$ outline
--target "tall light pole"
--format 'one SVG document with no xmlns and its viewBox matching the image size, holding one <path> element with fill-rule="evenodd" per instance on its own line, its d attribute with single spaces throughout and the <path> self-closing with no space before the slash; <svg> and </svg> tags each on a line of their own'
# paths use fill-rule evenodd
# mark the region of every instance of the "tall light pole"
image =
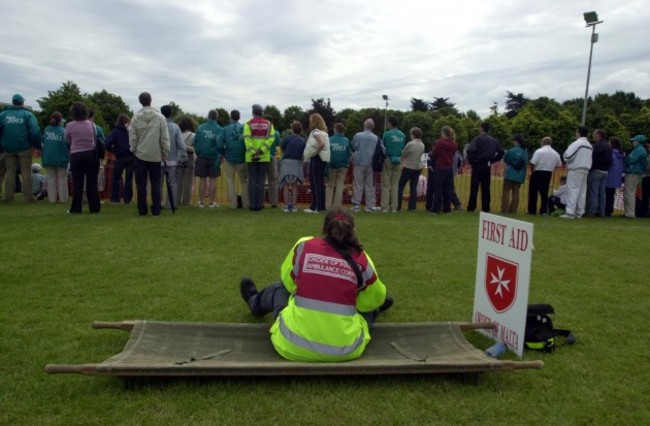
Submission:
<svg viewBox="0 0 650 426">
<path fill-rule="evenodd" d="M 387 124 L 387 109 L 389 104 L 389 100 L 390 100 L 388 96 L 384 94 L 383 96 L 382 94 L 382 98 L 385 102 L 385 108 L 384 127 L 384 132 L 386 132 Z"/>
<path fill-rule="evenodd" d="M 583 15 L 586 23 L 586 28 L 592 27 L 592 31 L 590 49 L 589 61 L 587 79 L 585 93 L 581 123 L 583 127 L 586 122 L 586 116 L 588 96 L 592 58 L 593 50 L 593 46 L 598 40 L 598 34 L 594 32 L 597 25 L 605 21 L 599 21 L 597 13 L 594 11 L 589 12 L 585 12 Z"/>
</svg>

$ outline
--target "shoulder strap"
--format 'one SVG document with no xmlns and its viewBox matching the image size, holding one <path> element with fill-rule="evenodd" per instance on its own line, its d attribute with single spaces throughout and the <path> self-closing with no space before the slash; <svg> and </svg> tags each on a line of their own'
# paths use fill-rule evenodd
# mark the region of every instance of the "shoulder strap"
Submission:
<svg viewBox="0 0 650 426">
<path fill-rule="evenodd" d="M 345 252 L 332 243 L 328 238 L 323 239 L 338 253 L 342 256 L 344 260 L 346 260 L 349 265 L 355 274 L 357 281 L 357 287 L 359 291 L 363 286 L 363 279 L 362 274 L 356 262 L 354 261 L 349 253 Z"/>
</svg>

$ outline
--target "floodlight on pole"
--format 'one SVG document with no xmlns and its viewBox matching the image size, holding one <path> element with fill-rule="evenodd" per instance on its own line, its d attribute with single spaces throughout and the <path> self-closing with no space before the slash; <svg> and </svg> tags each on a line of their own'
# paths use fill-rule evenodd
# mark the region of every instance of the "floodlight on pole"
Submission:
<svg viewBox="0 0 650 426">
<path fill-rule="evenodd" d="M 593 46 L 598 40 L 598 34 L 594 32 L 597 25 L 605 21 L 599 21 L 597 13 L 594 11 L 590 12 L 586 12 L 583 14 L 586 24 L 586 28 L 592 27 L 592 33 L 591 37 L 590 50 L 588 70 L 585 93 L 582 115 L 581 125 L 584 126 L 586 123 L 586 116 L 588 97 L 588 93 L 589 87 L 591 66 L 592 62 Z"/>
<path fill-rule="evenodd" d="M 387 125 L 387 109 L 389 105 L 389 100 L 390 100 L 388 96 L 384 94 L 383 96 L 382 94 L 382 98 L 385 102 L 385 108 L 384 127 L 384 132 L 386 131 Z"/>
</svg>

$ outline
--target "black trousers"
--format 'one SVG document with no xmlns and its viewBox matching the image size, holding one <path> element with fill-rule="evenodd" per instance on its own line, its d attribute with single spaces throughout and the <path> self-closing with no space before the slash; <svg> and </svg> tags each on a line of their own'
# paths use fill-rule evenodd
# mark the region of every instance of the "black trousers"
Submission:
<svg viewBox="0 0 650 426">
<path fill-rule="evenodd" d="M 540 214 L 544 214 L 548 213 L 548 204 L 549 188 L 552 175 L 552 171 L 533 171 L 530 177 L 529 185 L 528 212 L 530 214 L 537 214 L 537 200 L 538 194 L 541 199 L 541 203 L 539 211 Z"/>
<path fill-rule="evenodd" d="M 432 209 L 433 213 L 439 213 L 441 209 L 446 213 L 451 212 L 452 195 L 454 191 L 453 169 L 449 168 L 450 169 L 436 169 L 434 173 L 435 175 L 435 182 L 434 199 Z"/>
<path fill-rule="evenodd" d="M 421 171 L 407 168 L 403 168 L 400 177 L 398 184 L 398 210 L 401 210 L 404 189 L 407 182 L 409 183 L 410 189 L 410 196 L 408 206 L 408 211 L 416 210 L 417 202 L 417 189 L 418 181 Z"/>
<path fill-rule="evenodd" d="M 162 208 L 161 200 L 162 176 L 162 167 L 160 162 L 150 162 L 141 160 L 136 157 L 134 169 L 135 169 L 135 175 L 137 194 L 137 205 L 140 216 L 147 215 L 148 211 L 147 202 L 147 179 L 150 183 L 152 204 L 151 209 L 152 215 L 156 216 L 160 215 Z"/>
<path fill-rule="evenodd" d="M 270 162 L 252 162 L 248 164 L 248 174 L 249 176 L 248 187 L 250 203 L 250 210 L 257 211 L 262 210 L 264 206 L 265 184 L 269 163 Z"/>
<path fill-rule="evenodd" d="M 312 202 L 310 206 L 310 210 L 321 211 L 326 210 L 325 193 L 325 177 L 324 175 L 327 163 L 321 160 L 320 157 L 316 156 L 310 160 L 310 185 L 312 196 Z"/>
<path fill-rule="evenodd" d="M 491 177 L 491 167 L 486 163 L 473 163 L 472 168 L 470 194 L 467 210 L 470 212 L 474 212 L 477 206 L 478 191 L 480 186 L 482 205 L 482 211 L 486 212 L 490 212 L 490 207 L 491 195 L 490 191 Z"/>
<path fill-rule="evenodd" d="M 98 184 L 99 162 L 96 150 L 92 150 L 70 154 L 70 165 L 73 182 L 73 193 L 70 213 L 81 213 L 82 209 L 84 185 L 84 180 L 86 183 L 86 194 L 88 201 L 89 211 L 92 213 L 99 213 L 101 206 L 98 191 Z"/>
</svg>

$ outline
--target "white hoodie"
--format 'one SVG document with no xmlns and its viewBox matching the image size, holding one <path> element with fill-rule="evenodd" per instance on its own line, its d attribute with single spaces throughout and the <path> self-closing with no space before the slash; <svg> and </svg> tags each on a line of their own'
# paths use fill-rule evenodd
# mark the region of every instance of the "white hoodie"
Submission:
<svg viewBox="0 0 650 426">
<path fill-rule="evenodd" d="M 593 149 L 586 137 L 581 137 L 569 145 L 563 156 L 567 164 L 567 169 L 571 170 L 580 169 L 590 170 L 592 163 L 592 151 Z"/>
<path fill-rule="evenodd" d="M 150 162 L 161 162 L 163 156 L 166 157 L 170 149 L 170 143 L 167 125 L 165 117 L 153 108 L 149 106 L 143 108 L 135 114 L 132 120 L 129 135 L 129 139 L 130 149 L 139 160 Z"/>
</svg>

